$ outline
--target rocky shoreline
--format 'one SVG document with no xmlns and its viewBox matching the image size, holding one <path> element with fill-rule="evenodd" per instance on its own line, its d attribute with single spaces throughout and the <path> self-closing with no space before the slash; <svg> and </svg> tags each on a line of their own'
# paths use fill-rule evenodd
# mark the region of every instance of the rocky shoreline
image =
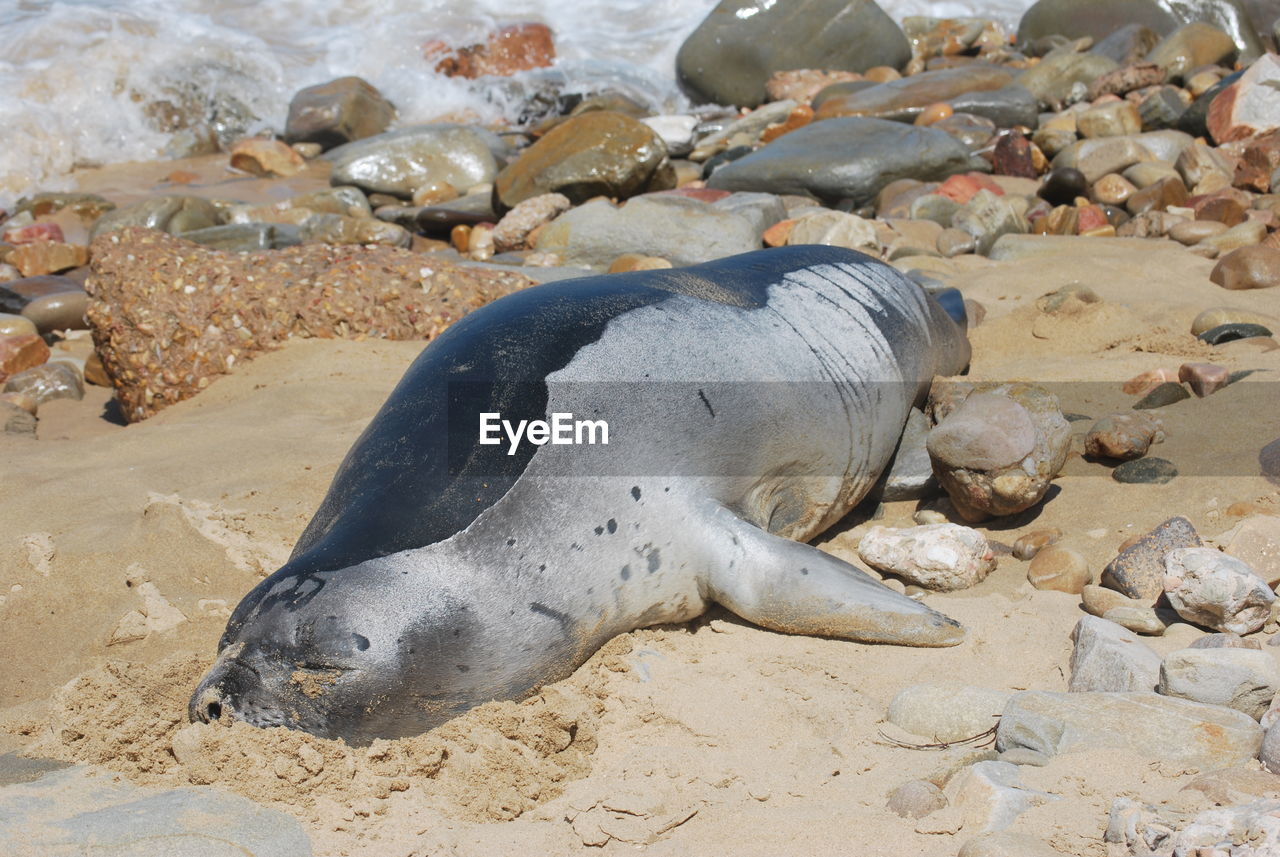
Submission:
<svg viewBox="0 0 1280 857">
<path fill-rule="evenodd" d="M 70 853 L 85 842 L 137 843 L 149 836 L 228 837 L 252 854 L 496 853 L 517 845 L 557 853 L 644 847 L 652 853 L 865 851 L 952 855 L 1260 855 L 1280 850 L 1280 480 L 1280 344 L 1280 57 L 1260 4 L 1039 1 L 1013 33 L 981 19 L 891 19 L 869 0 L 778 5 L 726 0 L 682 46 L 675 73 L 700 106 L 683 115 L 655 115 L 619 92 L 539 100 L 523 127 L 481 127 L 458 120 L 396 128 L 394 106 L 364 80 L 346 77 L 298 92 L 278 136 L 228 141 L 225 153 L 80 175 L 81 190 L 26 198 L 0 220 L 0 480 L 15 489 L 0 500 L 0 645 L 31 654 L 1 684 L 0 840 L 12 853 Z M 772 635 L 718 612 L 688 625 L 620 636 L 570 678 L 520 703 L 491 703 L 419 738 L 355 748 L 284 730 L 185 723 L 186 689 L 209 662 L 230 604 L 283 559 L 342 454 L 421 344 L 485 302 L 550 279 L 684 265 L 767 247 L 817 243 L 853 248 L 887 260 L 928 290 L 951 285 L 963 292 L 975 357 L 968 376 L 937 380 L 876 494 L 819 545 L 964 621 L 972 638 L 958 649 L 923 652 Z M 554 32 L 531 24 L 501 29 L 486 44 L 427 52 L 440 74 L 496 78 L 554 62 Z"/>
</svg>

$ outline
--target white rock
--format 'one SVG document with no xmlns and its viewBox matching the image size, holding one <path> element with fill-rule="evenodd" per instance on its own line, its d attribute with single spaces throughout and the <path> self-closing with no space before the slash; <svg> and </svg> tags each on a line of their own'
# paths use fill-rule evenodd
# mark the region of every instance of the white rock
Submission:
<svg viewBox="0 0 1280 857">
<path fill-rule="evenodd" d="M 889 706 L 887 717 L 891 723 L 909 732 L 938 742 L 955 741 L 970 738 L 994 727 L 1000 714 L 1011 696 L 1010 692 L 956 684 L 918 684 L 900 691 Z"/>
<path fill-rule="evenodd" d="M 1270 653 L 1260 650 L 1233 648 L 1199 649 L 1188 648 L 1175 651 L 1166 656 L 1160 668 L 1158 693 L 1236 709 L 1256 719 L 1262 717 L 1280 687 L 1280 668 Z"/>
<path fill-rule="evenodd" d="M 1151 691 L 1159 682 L 1161 662 L 1160 656 L 1141 641 L 1135 633 L 1114 622 L 1087 614 L 1078 622 L 1071 635 L 1075 645 L 1071 656 L 1069 690 L 1073 692 L 1104 691 Z"/>
<path fill-rule="evenodd" d="M 1018 767 L 1007 762 L 993 761 L 981 761 L 965 769 L 949 783 L 945 792 L 951 804 L 960 812 L 964 819 L 963 830 L 979 833 L 999 831 L 1008 827 L 1020 814 L 1033 807 L 1058 799 L 1058 796 L 1026 787 L 1020 780 Z"/>
<path fill-rule="evenodd" d="M 648 117 L 639 120 L 652 129 L 664 142 L 670 150 L 686 149 L 692 145 L 694 130 L 698 123 L 697 117 L 685 114 L 667 114 Z"/>
<path fill-rule="evenodd" d="M 996 559 L 985 538 L 974 529 L 955 524 L 945 523 L 904 528 L 874 527 L 863 536 L 858 547 L 859 557 L 876 569 L 898 575 L 924 588 L 941 591 L 948 591 L 966 588 L 983 580 L 996 566 Z"/>
<path fill-rule="evenodd" d="M 805 244 L 817 244 L 878 252 L 879 244 L 873 223 L 856 215 L 832 210 L 825 210 L 801 217 L 795 223 L 787 239 L 788 245 Z"/>
<path fill-rule="evenodd" d="M 1250 566 L 1213 548 L 1177 548 L 1166 555 L 1164 588 L 1169 601 L 1179 616 L 1191 622 L 1219 631 L 1247 634 L 1261 628 L 1269 616 L 1275 594 Z"/>
</svg>

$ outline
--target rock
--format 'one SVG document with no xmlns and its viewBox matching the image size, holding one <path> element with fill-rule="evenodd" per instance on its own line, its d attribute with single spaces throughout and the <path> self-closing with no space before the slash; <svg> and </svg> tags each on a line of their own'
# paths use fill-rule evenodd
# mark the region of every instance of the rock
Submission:
<svg viewBox="0 0 1280 857">
<path fill-rule="evenodd" d="M 948 801 L 941 789 L 927 780 L 910 780 L 895 789 L 889 796 L 886 808 L 903 818 L 919 819 L 947 806 Z"/>
<path fill-rule="evenodd" d="M 803 0 L 780 7 L 758 0 L 722 0 L 684 42 L 677 53 L 676 70 L 680 83 L 696 100 L 752 107 L 759 105 L 766 97 L 765 84 L 775 71 L 816 68 L 827 70 L 862 72 L 876 66 L 902 67 L 911 56 L 910 47 L 900 28 L 873 1 L 859 0 Z"/>
<path fill-rule="evenodd" d="M 50 350 L 41 337 L 32 333 L 0 336 L 0 382 L 45 363 L 50 355 Z"/>
<path fill-rule="evenodd" d="M 666 156 L 666 149 L 660 138 L 646 125 L 624 114 L 614 111 L 594 111 L 570 118 L 547 133 L 497 176 L 494 191 L 495 205 L 508 209 L 527 199 L 547 193 L 561 193 L 576 205 L 598 195 L 624 199 L 648 190 Z"/>
<path fill-rule="evenodd" d="M 1241 712 L 1147 692 L 1100 692 L 1060 693 L 1041 691 L 1026 691 L 1014 694 L 1001 716 L 997 732 L 997 748 L 1003 751 L 1021 746 L 1050 756 L 1111 748 L 1127 750 L 1151 759 L 1205 769 L 1223 767 L 1252 759 L 1262 742 L 1262 730 L 1254 720 Z"/>
<path fill-rule="evenodd" d="M 985 119 L 1002 128 L 1013 128 L 1019 126 L 1035 129 L 1039 118 L 1039 103 L 1034 95 L 1018 83 L 996 89 L 978 89 L 955 96 L 946 102 L 955 115 Z"/>
<path fill-rule="evenodd" d="M 1138 803 L 1128 798 L 1116 798 L 1112 804 L 1105 839 L 1113 854 L 1234 855 L 1268 855 L 1280 848 L 1280 825 L 1276 821 L 1280 810 L 1280 800 L 1260 800 L 1240 806 L 1214 807 L 1191 817 L 1190 812 Z M 1148 843 L 1156 843 L 1159 850 L 1152 851 Z"/>
<path fill-rule="evenodd" d="M 305 166 L 305 161 L 284 141 L 251 136 L 234 143 L 230 151 L 230 167 L 256 176 L 275 177 L 288 177 L 301 171 Z"/>
<path fill-rule="evenodd" d="M 1033 836 L 1026 834 L 1003 831 L 983 834 L 966 841 L 959 851 L 956 857 L 1061 857 L 1061 853 Z"/>
<path fill-rule="evenodd" d="M 1193 21 L 1182 26 L 1165 37 L 1146 58 L 1147 62 L 1153 63 L 1165 69 L 1169 78 L 1181 78 L 1190 70 L 1207 65 L 1231 65 L 1239 50 L 1230 36 L 1217 27 L 1201 21 Z"/>
<path fill-rule="evenodd" d="M 993 172 L 997 175 L 1034 179 L 1038 178 L 1040 171 L 1037 167 L 1033 155 L 1033 146 L 1023 134 L 1012 131 L 998 137 L 992 156 Z"/>
<path fill-rule="evenodd" d="M 1125 169 L 1122 175 L 1140 189 L 1146 188 L 1158 182 L 1168 178 L 1180 177 L 1178 171 L 1170 164 L 1153 161 L 1137 163 Z"/>
<path fill-rule="evenodd" d="M 1074 594 L 1079 594 L 1084 586 L 1091 581 L 1091 573 L 1086 560 L 1077 551 L 1057 546 L 1051 546 L 1043 549 L 1031 560 L 1027 575 L 1028 580 L 1037 590 L 1050 590 Z"/>
<path fill-rule="evenodd" d="M 84 316 L 88 297 L 78 282 L 68 277 L 58 276 L 41 276 L 10 281 L 0 285 L 0 311 L 19 313 L 35 325 L 39 333 L 71 329 L 80 330 L 86 327 Z"/>
<path fill-rule="evenodd" d="M 986 732 L 995 726 L 997 717 L 1004 708 L 1010 696 L 1008 692 L 955 684 L 919 684 L 904 689 L 895 696 L 888 709 L 887 718 L 895 726 L 934 742 L 950 742 L 966 740 Z"/>
<path fill-rule="evenodd" d="M 1095 183 L 1091 189 L 1091 196 L 1095 201 L 1111 205 L 1122 205 L 1138 190 L 1134 185 L 1120 175 L 1112 173 L 1104 176 Z"/>
<path fill-rule="evenodd" d="M 952 806 L 956 808 L 964 820 L 964 829 L 983 833 L 1001 831 L 1011 825 L 1017 817 L 1027 810 L 1060 798 L 1055 795 L 1029 788 L 1021 782 L 1018 767 L 1007 762 L 995 761 L 980 761 L 962 770 L 948 785 L 946 791 Z"/>
<path fill-rule="evenodd" d="M 0 434 L 31 440 L 35 439 L 37 423 L 36 416 L 15 402 L 0 399 Z"/>
<path fill-rule="evenodd" d="M 1016 558 L 1025 561 L 1030 560 L 1044 548 L 1057 542 L 1063 535 L 1062 531 L 1055 527 L 1037 530 L 1020 536 L 1014 543 L 1012 547 L 1012 555 Z"/>
<path fill-rule="evenodd" d="M 521 202 L 507 212 L 494 228 L 493 237 L 497 252 L 505 252 L 524 248 L 527 237 L 533 230 L 553 220 L 572 206 L 569 199 L 562 194 L 552 193 L 531 197 Z"/>
<path fill-rule="evenodd" d="M 309 245 L 259 253 L 226 254 L 148 230 L 129 230 L 100 239 L 93 247 L 92 299 L 87 312 L 99 356 L 114 385 L 124 418 L 133 423 L 192 396 L 237 364 L 294 336 L 379 336 L 391 339 L 429 340 L 468 311 L 532 282 L 517 273 L 457 268 L 445 260 L 388 247 Z M 223 291 L 195 288 L 201 276 L 218 279 Z"/>
<path fill-rule="evenodd" d="M 493 181 L 509 154 L 506 145 L 492 132 L 474 126 L 440 123 L 406 127 L 357 140 L 329 150 L 321 157 L 332 164 L 330 184 L 355 186 L 369 193 L 383 193 L 410 200 L 415 190 L 430 182 L 445 183 L 461 191 L 476 185 Z"/>
<path fill-rule="evenodd" d="M 1149 211 L 1166 211 L 1173 207 L 1184 206 L 1188 200 L 1187 188 L 1179 177 L 1175 176 L 1160 180 L 1130 196 L 1126 203 L 1126 210 L 1134 216 Z"/>
<path fill-rule="evenodd" d="M 1134 410 L 1152 410 L 1171 405 L 1191 398 L 1190 393 L 1178 382 L 1169 381 L 1160 384 L 1152 389 L 1132 406 Z"/>
<path fill-rule="evenodd" d="M 1153 691 L 1159 682 L 1161 671 L 1161 657 L 1148 647 L 1131 631 L 1111 621 L 1088 614 L 1078 622 L 1071 635 L 1074 645 L 1070 661 L 1069 692 L 1082 692 Z"/>
<path fill-rule="evenodd" d="M 1273 774 L 1280 774 L 1280 727 L 1274 724 L 1265 733 L 1264 741 L 1259 754 L 1259 758 L 1265 770 Z"/>
<path fill-rule="evenodd" d="M 1257 60 L 1236 80 L 1224 88 L 1211 100 L 1206 119 L 1206 125 L 1215 142 L 1220 144 L 1243 139 L 1280 128 L 1280 64 L 1280 57 L 1269 53 Z"/>
<path fill-rule="evenodd" d="M 411 236 L 405 228 L 394 223 L 371 218 L 357 218 L 334 214 L 314 214 L 304 222 L 298 234 L 303 243 L 323 243 L 339 245 L 380 245 L 407 248 L 411 245 Z"/>
<path fill-rule="evenodd" d="M 1230 371 L 1225 367 L 1209 363 L 1183 363 L 1179 369 L 1179 380 L 1189 385 L 1196 396 L 1202 398 L 1215 392 L 1229 383 Z"/>
<path fill-rule="evenodd" d="M 1213 327 L 1199 334 L 1197 338 L 1211 345 L 1218 345 L 1237 340 L 1258 337 L 1269 337 L 1273 335 L 1269 328 L 1259 324 L 1245 323 L 1228 323 Z"/>
<path fill-rule="evenodd" d="M 20 246 L 35 243 L 51 242 L 60 243 L 65 241 L 65 236 L 61 228 L 57 223 L 45 221 L 33 223 L 11 223 L 0 231 L 0 242 Z"/>
<path fill-rule="evenodd" d="M 1092 52 L 1108 56 L 1122 66 L 1126 66 L 1142 60 L 1158 42 L 1160 37 L 1148 27 L 1140 24 L 1126 24 L 1113 30 L 1103 37 L 1096 38 Z"/>
<path fill-rule="evenodd" d="M 787 210 L 779 196 L 766 193 L 732 193 L 711 203 L 714 208 L 743 217 L 751 222 L 755 231 L 762 236 L 767 229 L 783 221 L 788 217 Z"/>
<path fill-rule="evenodd" d="M 848 71 L 830 71 L 819 69 L 794 69 L 778 71 L 772 74 L 764 86 L 769 101 L 793 100 L 801 104 L 810 104 L 819 93 L 836 84 L 849 83 L 860 83 L 869 86 L 878 85 L 874 82 L 865 80 L 860 73 Z"/>
<path fill-rule="evenodd" d="M 1280 517 L 1272 515 L 1251 515 L 1217 538 L 1216 542 L 1225 553 L 1245 563 L 1272 588 L 1280 584 Z"/>
<path fill-rule="evenodd" d="M 1160 667 L 1158 692 L 1165 695 L 1231 708 L 1258 720 L 1265 713 L 1272 699 L 1280 689 L 1280 667 L 1269 653 L 1259 650 L 1232 648 L 1199 649 L 1188 648 L 1175 651 L 1166 656 Z"/>
<path fill-rule="evenodd" d="M 490 33 L 485 42 L 454 48 L 440 42 L 428 43 L 424 48 L 426 59 L 435 61 L 435 71 L 446 76 L 473 79 L 484 76 L 511 76 L 517 72 L 550 67 L 556 56 L 553 34 L 549 27 L 536 21 L 503 26 Z"/>
<path fill-rule="evenodd" d="M 395 117 L 395 108 L 375 87 L 358 77 L 348 76 L 299 90 L 290 102 L 284 135 L 285 141 L 292 144 L 307 142 L 318 144 L 327 149 L 382 133 Z"/>
<path fill-rule="evenodd" d="M 0 852 L 15 855 L 138 855 L 161 852 L 172 857 L 222 857 L 236 854 L 257 857 L 309 857 L 313 850 L 302 824 L 289 813 L 267 808 L 216 787 L 183 788 L 164 791 L 137 787 L 118 777 L 102 776 L 89 766 L 77 766 L 45 774 L 36 780 L 0 787 Z"/>
<path fill-rule="evenodd" d="M 700 138 L 689 157 L 693 161 L 703 161 L 718 153 L 727 156 L 729 150 L 743 148 L 741 141 L 752 143 L 758 140 L 765 130 L 772 125 L 785 122 L 798 105 L 795 101 L 786 100 L 764 105 L 724 125 L 720 130 Z M 746 145 L 747 152 L 752 150 L 751 145 Z M 704 171 L 703 179 L 710 174 Z"/>
<path fill-rule="evenodd" d="M 610 264 L 607 273 L 620 273 L 632 271 L 669 269 L 673 267 L 670 261 L 659 257 L 628 253 L 618 257 Z"/>
<path fill-rule="evenodd" d="M 1247 634 L 1260 629 L 1269 617 L 1275 594 L 1263 579 L 1246 563 L 1234 557 L 1206 547 L 1185 547 L 1170 551 L 1165 558 L 1166 577 L 1163 582 L 1164 591 L 1172 607 L 1183 619 L 1218 631 Z"/>
<path fill-rule="evenodd" d="M 1189 521 L 1182 517 L 1173 517 L 1165 521 L 1122 551 L 1105 568 L 1101 577 L 1102 584 L 1131 598 L 1139 599 L 1150 606 L 1164 593 L 1165 556 L 1173 549 L 1188 547 L 1201 547 L 1203 543 Z"/>
<path fill-rule="evenodd" d="M 1280 284 L 1280 249 L 1262 245 L 1242 247 L 1229 253 L 1218 261 L 1210 275 L 1210 280 L 1226 289 L 1239 290 L 1271 287 Z"/>
<path fill-rule="evenodd" d="M 978 173 L 965 173 L 967 174 L 952 175 L 939 184 L 936 190 L 936 194 L 949 199 L 962 206 L 970 202 L 980 191 L 985 190 L 996 196 L 1004 196 L 1004 190 L 991 178 Z M 921 197 L 922 202 L 926 197 Z M 951 216 L 955 213 L 953 209 Z"/>
<path fill-rule="evenodd" d="M 931 393 L 931 407 L 938 423 L 929 436 L 927 444 L 939 482 L 947 492 L 959 513 L 968 520 L 979 520 L 988 515 L 1012 515 L 1031 507 L 1043 497 L 1052 479 L 1065 462 L 1070 440 L 1070 427 L 1061 414 L 1056 397 L 1032 385 L 1004 385 L 987 384 L 969 387 L 960 404 L 942 414 L 936 402 L 944 390 L 936 387 Z"/>
<path fill-rule="evenodd" d="M 248 252 L 294 246 L 300 243 L 300 232 L 296 227 L 267 223 L 233 223 L 181 233 L 178 237 L 214 249 L 231 252 Z"/>
<path fill-rule="evenodd" d="M 787 244 L 817 244 L 855 249 L 876 254 L 880 248 L 873 222 L 854 215 L 837 211 L 825 210 L 806 215 L 796 219 L 787 239 Z"/>
<path fill-rule="evenodd" d="M 0 312 L 0 338 L 19 335 L 33 334 L 37 332 L 35 324 L 23 316 L 6 312 Z"/>
<path fill-rule="evenodd" d="M 831 203 L 847 199 L 855 207 L 871 204 L 881 189 L 897 178 L 910 177 L 925 181 L 937 180 L 972 167 L 968 149 L 948 134 L 933 127 L 917 127 L 875 118 L 847 117 L 813 123 L 790 133 L 760 150 L 721 167 L 707 181 L 709 187 L 730 190 L 770 192 L 780 194 L 806 194 Z"/>
<path fill-rule="evenodd" d="M 132 205 L 110 211 L 97 220 L 90 232 L 91 240 L 111 231 L 116 231 L 132 226 L 137 226 L 174 234 L 217 225 L 222 221 L 217 208 L 209 201 L 200 197 L 173 195 L 147 199 Z"/>
<path fill-rule="evenodd" d="M 1179 121 L 1187 109 L 1187 105 L 1179 95 L 1178 90 L 1172 87 L 1164 86 L 1149 94 L 1139 103 L 1138 108 L 1143 130 L 1148 131 L 1174 128 L 1178 126 Z"/>
<path fill-rule="evenodd" d="M 1264 326 L 1274 324 L 1280 328 L 1280 319 L 1275 318 L 1244 309 L 1229 307 L 1213 307 L 1200 312 L 1193 321 L 1190 330 L 1191 334 L 1199 337 L 1207 331 L 1218 326 L 1236 323 L 1243 323 Z M 1258 335 L 1269 336 L 1270 332 Z"/>
<path fill-rule="evenodd" d="M 1053 205 L 1071 205 L 1077 197 L 1081 197 L 1086 195 L 1089 183 L 1083 173 L 1072 167 L 1054 168 L 1045 175 L 1043 182 L 1036 194 Z"/>
<path fill-rule="evenodd" d="M 81 245 L 47 241 L 21 245 L 14 248 L 8 255 L 8 262 L 17 268 L 22 277 L 33 277 L 54 274 L 85 265 L 88 261 L 88 247 Z"/>
<path fill-rule="evenodd" d="M 954 114 L 933 124 L 935 129 L 944 131 L 954 137 L 970 151 L 976 151 L 986 145 L 996 133 L 995 123 L 982 117 L 963 113 Z"/>
<path fill-rule="evenodd" d="M 1188 648 L 1195 649 L 1239 648 L 1243 649 L 1261 650 L 1262 646 L 1256 638 L 1245 639 L 1234 633 L 1211 633 L 1198 638 L 1191 642 Z"/>
<path fill-rule="evenodd" d="M 952 226 L 974 236 L 976 251 L 981 255 L 987 255 L 997 239 L 1006 234 L 1026 234 L 1029 226 L 1010 200 L 983 189 L 952 216 Z"/>
<path fill-rule="evenodd" d="M 81 374 L 65 362 L 49 362 L 18 373 L 8 378 L 3 388 L 4 392 L 14 392 L 26 395 L 34 399 L 38 406 L 55 399 L 68 398 L 80 401 L 84 395 L 84 384 Z"/>
<path fill-rule="evenodd" d="M 1132 91 L 1159 85 L 1165 81 L 1165 71 L 1153 61 L 1133 64 L 1127 63 L 1116 69 L 1095 79 L 1089 86 L 1087 97 L 1089 101 L 1096 101 L 1102 96 L 1109 94 L 1123 95 Z"/>
<path fill-rule="evenodd" d="M 1213 174 L 1226 178 L 1232 175 L 1230 163 L 1219 150 L 1198 143 L 1189 144 L 1179 153 L 1175 162 L 1175 167 L 1183 178 L 1188 187 L 1194 187 Z"/>
<path fill-rule="evenodd" d="M 1163 442 L 1165 435 L 1162 421 L 1148 414 L 1131 412 L 1111 415 L 1098 420 L 1089 430 L 1085 438 L 1085 451 L 1088 456 L 1124 460 L 1130 460 L 1140 458 L 1145 455 L 1152 444 Z"/>
<path fill-rule="evenodd" d="M 1137 106 L 1131 102 L 1121 101 L 1103 104 L 1093 107 L 1080 114 L 1077 121 L 1080 136 L 1087 138 L 1109 137 L 1136 134 L 1141 131 L 1142 125 Z"/>
<path fill-rule="evenodd" d="M 844 95 L 828 96 L 817 111 L 816 118 L 821 120 L 842 116 L 865 116 L 907 121 L 918 118 L 926 108 L 972 92 L 1002 89 L 1011 85 L 1014 79 L 1013 73 L 1002 67 L 985 64 L 976 64 L 971 66 L 929 71 L 880 84 Z M 948 104 L 954 112 L 957 108 Z"/>
<path fill-rule="evenodd" d="M 983 536 L 970 528 L 948 523 L 905 528 L 873 527 L 860 540 L 858 550 L 861 559 L 874 568 L 897 575 L 919 586 L 936 591 L 949 591 L 971 587 L 984 579 L 996 565 L 995 556 Z"/>
<path fill-rule="evenodd" d="M 1248 143 L 1235 166 L 1232 181 L 1235 187 L 1267 194 L 1272 188 L 1271 177 L 1280 166 L 1280 133 L 1273 132 L 1257 137 Z"/>
<path fill-rule="evenodd" d="M 634 253 L 665 258 L 678 267 L 759 249 L 760 237 L 751 221 L 744 217 L 691 198 L 656 194 L 634 198 L 621 207 L 615 207 L 605 200 L 597 200 L 567 211 L 539 232 L 535 244 L 537 251 L 557 254 L 566 265 L 605 269 L 622 253 Z"/>
<path fill-rule="evenodd" d="M 1241 223 L 1220 234 L 1203 240 L 1198 247 L 1211 248 L 1219 254 L 1224 255 L 1241 248 L 1259 244 L 1267 235 L 1267 229 L 1263 222 L 1250 220 Z"/>
<path fill-rule="evenodd" d="M 1163 484 L 1172 480 L 1178 473 L 1176 466 L 1171 462 L 1165 459 L 1157 457 L 1151 457 L 1125 462 L 1116 467 L 1111 474 L 1113 479 L 1118 482 L 1130 484 Z"/>
<path fill-rule="evenodd" d="M 937 250 L 944 257 L 951 258 L 962 254 L 975 252 L 977 245 L 976 239 L 968 233 L 954 228 L 946 228 L 940 232 L 935 244 Z"/>
<path fill-rule="evenodd" d="M 938 488 L 925 443 L 929 430 L 929 421 L 922 411 L 912 408 L 893 459 L 886 469 L 881 501 L 889 502 L 930 497 L 937 493 Z"/>
<path fill-rule="evenodd" d="M 1117 64 L 1109 58 L 1098 54 L 1064 52 L 1047 56 L 1037 65 L 1029 69 L 1019 77 L 1018 82 L 1044 105 L 1052 107 L 1064 103 L 1070 97 L 1073 87 L 1078 83 L 1083 88 L 1097 78 L 1117 68 Z"/>
<path fill-rule="evenodd" d="M 1280 798 L 1280 778 L 1261 770 L 1251 764 L 1208 772 L 1200 775 L 1183 787 L 1182 792 L 1198 792 L 1214 804 L 1221 806 L 1247 802 L 1258 797 Z"/>
<path fill-rule="evenodd" d="M 1168 237 L 1183 244 L 1188 246 L 1196 244 L 1204 240 L 1221 234 L 1227 230 L 1228 226 L 1224 223 L 1208 220 L 1194 220 L 1177 223 L 1169 230 Z"/>
</svg>

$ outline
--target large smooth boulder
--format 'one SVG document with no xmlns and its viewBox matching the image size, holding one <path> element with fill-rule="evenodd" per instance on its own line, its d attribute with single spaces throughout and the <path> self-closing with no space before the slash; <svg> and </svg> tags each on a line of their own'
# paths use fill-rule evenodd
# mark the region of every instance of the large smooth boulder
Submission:
<svg viewBox="0 0 1280 857">
<path fill-rule="evenodd" d="M 380 134 L 334 148 L 322 156 L 333 164 L 330 181 L 333 186 L 352 185 L 370 193 L 375 192 L 410 198 L 416 190 L 430 182 L 450 185 L 461 192 L 475 185 L 493 181 L 509 155 L 508 147 L 494 133 L 482 128 L 457 124 L 442 123 L 412 126 Z"/>
<path fill-rule="evenodd" d="M 922 181 L 940 180 L 953 174 L 985 166 L 971 157 L 965 145 L 944 131 L 868 117 L 844 117 L 813 123 L 789 133 L 763 148 L 716 170 L 706 184 L 715 189 L 811 195 L 830 204 L 849 199 L 856 207 L 872 203 L 881 189 L 897 179 L 912 178 Z"/>
<path fill-rule="evenodd" d="M 755 107 L 767 99 L 765 84 L 774 72 L 796 69 L 817 69 L 861 72 L 875 66 L 902 67 L 911 57 L 910 45 L 898 25 L 872 0 L 791 0 L 785 4 L 771 0 L 722 0 L 681 46 L 676 60 L 678 80 L 696 100 Z"/>
</svg>

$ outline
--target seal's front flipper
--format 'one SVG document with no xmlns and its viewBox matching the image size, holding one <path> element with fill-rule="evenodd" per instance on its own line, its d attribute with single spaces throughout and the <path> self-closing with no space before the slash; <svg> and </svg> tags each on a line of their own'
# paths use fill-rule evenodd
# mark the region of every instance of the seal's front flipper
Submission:
<svg viewBox="0 0 1280 857">
<path fill-rule="evenodd" d="M 706 576 L 709 597 L 743 618 L 775 631 L 915 646 L 951 646 L 963 641 L 964 630 L 957 622 L 911 598 L 891 590 L 857 568 L 811 546 L 772 535 L 717 505 L 712 511 L 713 564 Z"/>
</svg>

